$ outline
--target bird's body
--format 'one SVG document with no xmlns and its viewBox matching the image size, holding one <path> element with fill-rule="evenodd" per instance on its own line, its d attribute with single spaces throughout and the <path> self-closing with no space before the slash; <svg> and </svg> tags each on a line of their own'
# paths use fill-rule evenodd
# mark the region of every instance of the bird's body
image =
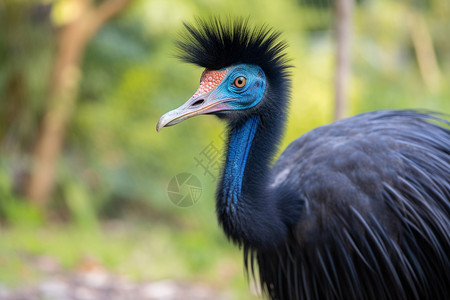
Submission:
<svg viewBox="0 0 450 300">
<path fill-rule="evenodd" d="M 272 169 L 271 189 L 289 191 L 288 195 L 297 195 L 295 201 L 302 203 L 302 213 L 285 242 L 269 250 L 249 251 L 258 261 L 262 286 L 271 287 L 266 291 L 276 299 L 448 299 L 450 294 L 450 131 L 430 123 L 434 117 L 410 111 L 381 111 L 363 114 L 315 129 L 294 141 L 282 154 Z"/>
<path fill-rule="evenodd" d="M 383 111 L 363 114 L 315 129 L 292 142 L 271 167 L 284 126 L 290 84 L 283 52 L 284 44 L 276 41 L 279 35 L 263 27 L 250 30 L 245 22 L 226 24 L 214 20 L 199 23 L 197 28 L 187 25 L 189 36 L 187 41 L 180 43 L 184 59 L 205 67 L 199 90 L 181 107 L 164 115 L 157 124 L 157 129 L 175 124 L 189 117 L 200 114 L 215 114 L 227 121 L 229 134 L 224 167 L 216 195 L 216 209 L 219 221 L 228 237 L 243 248 L 247 270 L 255 274 L 254 261 L 258 264 L 258 277 L 265 295 L 274 299 L 450 299 L 450 131 L 444 121 L 426 114 L 409 111 Z"/>
</svg>

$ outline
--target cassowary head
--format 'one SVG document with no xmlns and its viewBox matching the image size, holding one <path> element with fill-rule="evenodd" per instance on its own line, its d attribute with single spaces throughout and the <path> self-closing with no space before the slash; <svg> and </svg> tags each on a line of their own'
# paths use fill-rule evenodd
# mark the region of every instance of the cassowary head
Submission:
<svg viewBox="0 0 450 300">
<path fill-rule="evenodd" d="M 214 114 L 229 120 L 247 119 L 251 114 L 260 114 L 277 111 L 276 107 L 284 109 L 286 103 L 279 103 L 273 98 L 283 99 L 287 98 L 279 96 L 288 93 L 289 85 L 286 69 L 286 60 L 284 52 L 285 43 L 278 41 L 279 34 L 266 26 L 250 28 L 247 21 L 242 19 L 224 22 L 216 18 L 208 20 L 197 20 L 195 25 L 185 24 L 185 37 L 182 41 L 178 42 L 179 56 L 184 61 L 198 65 L 205 68 L 200 80 L 200 85 L 192 97 L 182 106 L 163 115 L 157 125 L 157 132 L 163 127 L 174 125 L 193 116 L 204 114 Z M 270 95 L 277 95 L 277 97 L 270 97 Z"/>
</svg>

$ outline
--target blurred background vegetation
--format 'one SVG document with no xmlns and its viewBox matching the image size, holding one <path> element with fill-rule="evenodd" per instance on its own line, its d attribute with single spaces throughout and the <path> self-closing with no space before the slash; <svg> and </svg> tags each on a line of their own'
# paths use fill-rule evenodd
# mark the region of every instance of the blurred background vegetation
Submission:
<svg viewBox="0 0 450 300">
<path fill-rule="evenodd" d="M 0 0 L 0 285 L 17 286 L 38 280 L 44 275 L 29 262 L 35 257 L 50 256 L 66 271 L 75 270 L 87 260 L 93 260 L 109 271 L 136 280 L 154 281 L 168 279 L 203 282 L 229 294 L 231 299 L 248 299 L 250 295 L 243 273 L 240 251 L 229 244 L 217 225 L 214 209 L 215 179 L 198 166 L 195 159 L 210 143 L 221 149 L 223 124 L 214 117 L 199 117 L 156 134 L 155 125 L 162 114 L 184 103 L 196 89 L 202 69 L 176 61 L 174 43 L 185 21 L 192 21 L 195 16 L 249 16 L 252 24 L 267 23 L 283 32 L 293 66 L 293 89 L 290 116 L 282 148 L 304 132 L 332 121 L 335 65 L 335 20 L 332 0 L 260 0 L 238 1 L 212 0 L 37 0 Z M 450 113 L 450 2 L 446 0 L 359 0 L 354 6 L 351 46 L 352 74 L 349 81 L 347 115 L 379 109 L 398 108 L 417 108 Z M 183 172 L 193 173 L 201 180 L 202 194 L 196 205 L 180 209 L 169 201 L 166 187 L 172 177 Z"/>
</svg>

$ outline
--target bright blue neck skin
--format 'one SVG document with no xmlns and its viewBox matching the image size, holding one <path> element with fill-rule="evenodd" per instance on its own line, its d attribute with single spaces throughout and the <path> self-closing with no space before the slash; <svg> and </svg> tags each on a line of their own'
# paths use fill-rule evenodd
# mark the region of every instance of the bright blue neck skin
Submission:
<svg viewBox="0 0 450 300">
<path fill-rule="evenodd" d="M 277 193 L 269 188 L 270 165 L 280 136 L 280 114 L 275 112 L 267 114 L 258 113 L 261 109 L 261 101 L 268 100 L 272 103 L 276 102 L 269 98 L 271 93 L 267 91 L 265 74 L 260 67 L 249 65 L 238 65 L 231 68 L 223 82 L 215 90 L 219 98 L 234 97 L 233 101 L 227 102 L 230 108 L 224 114 L 229 116 L 229 138 L 225 164 L 216 197 L 216 208 L 219 221 L 228 237 L 236 243 L 259 247 L 277 244 L 282 241 L 287 231 L 278 206 Z M 245 88 L 236 92 L 231 83 L 239 76 L 246 76 L 247 84 Z M 237 116 L 234 111 L 241 111 Z"/>
<path fill-rule="evenodd" d="M 229 140 L 228 151 L 223 176 L 223 188 L 226 190 L 224 199 L 227 211 L 230 215 L 236 213 L 236 207 L 241 196 L 244 173 L 247 163 L 248 157 L 258 125 L 259 118 L 255 116 L 246 120 L 244 124 L 232 128 Z"/>
</svg>

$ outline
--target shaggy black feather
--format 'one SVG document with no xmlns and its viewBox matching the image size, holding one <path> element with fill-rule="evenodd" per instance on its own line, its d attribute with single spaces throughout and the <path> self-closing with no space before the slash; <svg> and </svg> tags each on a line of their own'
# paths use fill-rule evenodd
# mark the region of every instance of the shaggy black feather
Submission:
<svg viewBox="0 0 450 300">
<path fill-rule="evenodd" d="M 259 266 L 259 278 L 264 291 L 272 299 L 450 299 L 450 131 L 448 122 L 426 114 L 409 111 L 380 111 L 360 115 L 318 128 L 295 140 L 283 153 L 271 171 L 276 175 L 288 171 L 285 180 L 276 188 L 280 190 L 295 189 L 305 202 L 302 215 L 283 244 L 269 249 L 244 249 L 247 262 L 254 256 Z"/>
<path fill-rule="evenodd" d="M 260 27 L 250 26 L 247 19 L 230 19 L 226 21 L 218 18 L 212 18 L 208 19 L 196 19 L 195 24 L 184 23 L 185 31 L 179 35 L 183 36 L 178 43 L 179 52 L 178 57 L 187 62 L 201 66 L 208 69 L 217 70 L 236 64 L 252 64 L 260 66 L 268 77 L 275 75 L 277 76 L 284 73 L 287 67 L 287 59 L 284 51 L 287 44 L 283 41 L 279 40 L 280 33 L 272 29 L 265 25 Z"/>
</svg>

